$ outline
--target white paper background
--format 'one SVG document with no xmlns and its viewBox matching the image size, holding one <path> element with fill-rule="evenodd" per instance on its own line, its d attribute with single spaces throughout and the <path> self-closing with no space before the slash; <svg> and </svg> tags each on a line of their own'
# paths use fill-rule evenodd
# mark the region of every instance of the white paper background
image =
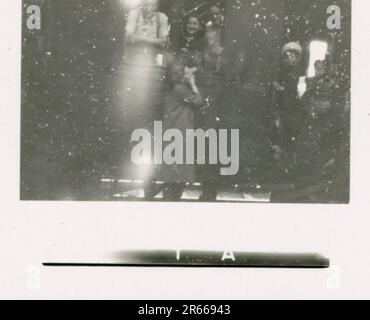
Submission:
<svg viewBox="0 0 370 320">
<path fill-rule="evenodd" d="M 370 168 L 370 138 L 369 61 L 370 2 L 363 0 L 353 0 L 353 39 L 352 163 L 351 205 L 347 206 L 337 205 L 304 205 L 168 204 L 122 203 L 23 203 L 19 201 L 20 125 L 20 92 L 21 0 L 3 0 L 0 24 L 0 149 L 0 298 L 55 298 L 194 299 L 305 298 L 311 299 L 342 298 L 370 298 Z M 74 268 L 54 269 L 42 268 L 40 263 L 47 261 L 110 262 L 114 251 L 129 249 L 191 249 L 218 250 L 225 249 L 253 251 L 322 252 L 331 258 L 333 266 L 330 270 L 267 270 L 239 269 L 235 270 L 189 269 L 79 269 Z"/>
</svg>

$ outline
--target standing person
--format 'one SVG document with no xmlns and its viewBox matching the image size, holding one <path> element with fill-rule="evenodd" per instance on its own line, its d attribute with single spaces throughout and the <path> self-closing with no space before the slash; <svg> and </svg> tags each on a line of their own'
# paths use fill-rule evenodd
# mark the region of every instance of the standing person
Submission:
<svg viewBox="0 0 370 320">
<path fill-rule="evenodd" d="M 333 77 L 329 63 L 326 61 L 317 61 L 315 64 L 315 77 L 308 79 L 307 84 L 307 90 L 303 98 L 303 108 L 307 115 L 301 131 L 297 141 L 297 166 L 299 187 L 304 188 L 315 188 L 317 191 L 311 193 L 305 192 L 302 196 L 306 202 L 323 202 L 330 201 L 330 188 L 336 180 L 340 180 L 343 175 L 343 169 L 341 169 L 341 150 L 347 137 L 345 134 L 345 121 L 343 121 L 346 111 L 346 107 L 344 101 L 340 98 L 341 94 L 338 90 L 336 79 Z"/>
<path fill-rule="evenodd" d="M 175 63 L 171 71 L 171 75 L 173 87 L 165 102 L 164 119 L 163 123 L 165 130 L 170 129 L 177 129 L 182 132 L 184 138 L 186 136 L 186 130 L 195 128 L 194 118 L 195 112 L 203 106 L 203 98 L 196 84 L 194 71 L 185 66 L 184 62 L 180 60 Z M 184 164 L 180 165 L 162 165 L 160 177 L 165 182 L 164 197 L 164 201 L 176 201 L 180 200 L 183 192 L 185 183 L 191 182 L 195 182 L 195 165 Z"/>
<path fill-rule="evenodd" d="M 273 141 L 273 147 L 277 159 L 282 167 L 282 173 L 289 181 L 292 177 L 294 166 L 295 151 L 297 138 L 300 132 L 304 118 L 304 114 L 300 106 L 301 102 L 298 92 L 299 77 L 303 76 L 301 69 L 301 65 L 303 50 L 300 44 L 296 42 L 291 42 L 282 47 L 282 66 L 278 80 L 273 82 L 273 104 L 275 116 L 274 130 L 272 139 Z"/>
<path fill-rule="evenodd" d="M 191 129 L 195 129 L 195 125 L 194 121 L 195 112 L 203 106 L 204 102 L 203 98 L 196 84 L 195 76 L 195 72 L 186 66 L 182 59 L 177 59 L 171 67 L 170 74 L 172 87 L 165 99 L 164 108 L 163 128 L 164 132 L 171 129 L 175 129 L 181 132 L 183 137 L 186 139 L 186 130 Z M 159 167 L 159 172 L 156 179 L 164 182 L 163 188 L 165 201 L 180 201 L 186 183 L 195 182 L 195 164 L 164 164 Z M 155 188 L 154 184 L 147 185 L 146 194 L 146 200 L 152 200 L 160 190 Z M 185 163 L 185 154 L 182 154 L 183 163 Z"/>
<path fill-rule="evenodd" d="M 163 80 L 165 76 L 165 51 L 168 43 L 169 27 L 167 15 L 159 11 L 159 0 L 140 0 L 140 5 L 128 12 L 125 29 L 124 57 L 120 75 L 119 88 L 120 92 L 121 116 L 121 128 L 117 140 L 117 149 L 120 150 L 122 145 L 129 146 L 131 133 L 138 129 L 146 129 L 152 131 L 153 123 L 156 119 L 162 118 L 163 92 L 165 88 Z M 139 180 L 144 179 L 142 170 L 133 165 L 129 152 L 125 152 L 117 158 L 117 176 L 123 176 L 127 179 L 134 180 Z"/>
<path fill-rule="evenodd" d="M 149 56 L 150 58 L 154 58 L 157 53 L 163 51 L 168 42 L 169 30 L 168 18 L 164 13 L 158 12 L 158 0 L 143 0 L 141 6 L 130 11 L 128 15 L 126 27 L 126 44 L 129 49 L 126 55 L 129 55 L 129 60 L 133 59 L 134 60 L 142 59 L 143 55 Z"/>
<path fill-rule="evenodd" d="M 204 67 L 203 74 L 206 76 L 201 88 L 203 94 L 207 101 L 207 106 L 199 116 L 198 123 L 199 127 L 205 130 L 210 129 L 214 129 L 218 127 L 218 115 L 221 96 L 224 82 L 220 74 L 223 70 L 226 63 L 223 44 L 223 38 L 225 23 L 225 19 L 223 11 L 217 3 L 211 7 L 209 12 L 210 20 L 207 24 L 205 37 L 206 39 L 206 49 L 204 53 Z M 199 200 L 202 202 L 213 202 L 217 200 L 217 189 L 220 183 L 219 170 L 218 165 L 206 165 L 198 169 L 198 173 L 202 186 L 202 193 Z M 209 139 L 206 139 L 206 144 L 209 145 Z"/>
<path fill-rule="evenodd" d="M 210 9 L 210 14 L 211 18 L 208 24 L 206 30 L 206 38 L 208 43 L 208 47 L 206 53 L 206 61 L 208 68 L 213 70 L 215 73 L 220 72 L 224 63 L 225 59 L 223 54 L 224 52 L 223 42 L 224 24 L 225 18 L 221 7 L 217 5 L 213 5 Z"/>
</svg>

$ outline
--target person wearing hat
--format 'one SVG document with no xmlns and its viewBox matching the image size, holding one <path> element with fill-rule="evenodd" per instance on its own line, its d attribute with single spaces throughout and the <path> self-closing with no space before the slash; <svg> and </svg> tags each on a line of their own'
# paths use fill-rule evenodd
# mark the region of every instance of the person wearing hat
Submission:
<svg viewBox="0 0 370 320">
<path fill-rule="evenodd" d="M 273 102 L 274 122 L 272 136 L 272 140 L 275 157 L 279 164 L 279 175 L 281 175 L 282 182 L 291 182 L 294 170 L 294 163 L 296 144 L 297 138 L 301 129 L 301 125 L 304 118 L 304 112 L 300 106 L 301 102 L 298 93 L 298 86 L 300 77 L 305 75 L 302 66 L 302 61 L 303 47 L 297 42 L 290 42 L 283 46 L 281 51 L 282 57 L 282 64 L 278 80 L 273 82 Z"/>
<path fill-rule="evenodd" d="M 301 46 L 298 42 L 290 42 L 283 46 L 282 50 L 282 54 L 285 66 L 293 68 L 299 66 L 302 58 L 303 50 Z"/>
</svg>

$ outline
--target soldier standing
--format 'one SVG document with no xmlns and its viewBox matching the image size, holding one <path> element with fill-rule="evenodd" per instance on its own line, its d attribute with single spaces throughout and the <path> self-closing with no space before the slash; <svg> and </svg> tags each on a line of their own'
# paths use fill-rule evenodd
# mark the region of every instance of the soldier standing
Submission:
<svg viewBox="0 0 370 320">
<path fill-rule="evenodd" d="M 292 182 L 292 177 L 295 159 L 295 154 L 297 142 L 297 138 L 301 130 L 304 113 L 301 107 L 301 100 L 298 94 L 298 86 L 300 78 L 302 75 L 301 65 L 303 50 L 300 44 L 296 42 L 291 42 L 282 47 L 282 54 L 283 64 L 278 81 L 273 81 L 273 101 L 275 116 L 274 130 L 272 139 L 273 141 L 273 148 L 275 152 L 276 158 L 279 161 L 283 182 Z"/>
</svg>

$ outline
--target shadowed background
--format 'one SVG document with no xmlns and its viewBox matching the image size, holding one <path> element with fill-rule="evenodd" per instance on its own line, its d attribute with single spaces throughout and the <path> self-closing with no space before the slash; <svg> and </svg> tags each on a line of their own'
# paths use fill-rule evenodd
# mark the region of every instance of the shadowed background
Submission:
<svg viewBox="0 0 370 320">
<path fill-rule="evenodd" d="M 121 1 L 79 0 L 35 0 L 33 4 L 40 4 L 42 12 L 42 29 L 29 31 L 23 23 L 22 90 L 22 125 L 21 200 L 108 200 L 99 187 L 102 178 L 130 178 L 130 170 L 124 167 L 125 159 L 131 152 L 129 141 L 132 130 L 132 120 L 129 115 L 133 105 L 128 102 L 127 87 L 122 85 L 125 21 L 127 12 Z M 271 183 L 276 184 L 269 170 L 273 161 L 269 132 L 271 124 L 271 112 L 270 81 L 276 79 L 279 69 L 280 49 L 285 42 L 298 40 L 305 45 L 312 39 L 330 39 L 330 33 L 326 27 L 328 5 L 340 4 L 344 16 L 342 30 L 337 32 L 334 38 L 336 49 L 331 59 L 343 69 L 343 78 L 339 80 L 344 93 L 350 89 L 350 1 L 324 1 L 290 0 L 278 1 L 274 0 L 244 1 L 230 0 L 222 2 L 226 9 L 227 29 L 225 36 L 226 53 L 229 61 L 227 78 L 239 81 L 230 81 L 223 88 L 221 94 L 223 102 L 219 111 L 221 126 L 225 128 L 237 128 L 241 129 L 240 172 L 237 177 L 227 178 L 225 182 Z M 182 23 L 181 19 L 184 12 L 204 2 L 199 0 L 163 0 L 160 5 L 162 11 L 168 15 L 172 25 L 170 37 L 175 37 Z M 341 173 L 345 182 L 339 187 L 341 196 L 348 197 L 348 153 L 344 153 L 340 155 L 347 166 L 342 168 Z M 151 89 L 145 91 L 153 101 L 161 98 L 157 83 L 153 83 Z M 235 63 L 240 54 L 246 56 L 242 70 Z M 342 143 L 348 152 L 349 137 L 345 136 Z M 28 15 L 24 12 L 24 22 Z"/>
</svg>

